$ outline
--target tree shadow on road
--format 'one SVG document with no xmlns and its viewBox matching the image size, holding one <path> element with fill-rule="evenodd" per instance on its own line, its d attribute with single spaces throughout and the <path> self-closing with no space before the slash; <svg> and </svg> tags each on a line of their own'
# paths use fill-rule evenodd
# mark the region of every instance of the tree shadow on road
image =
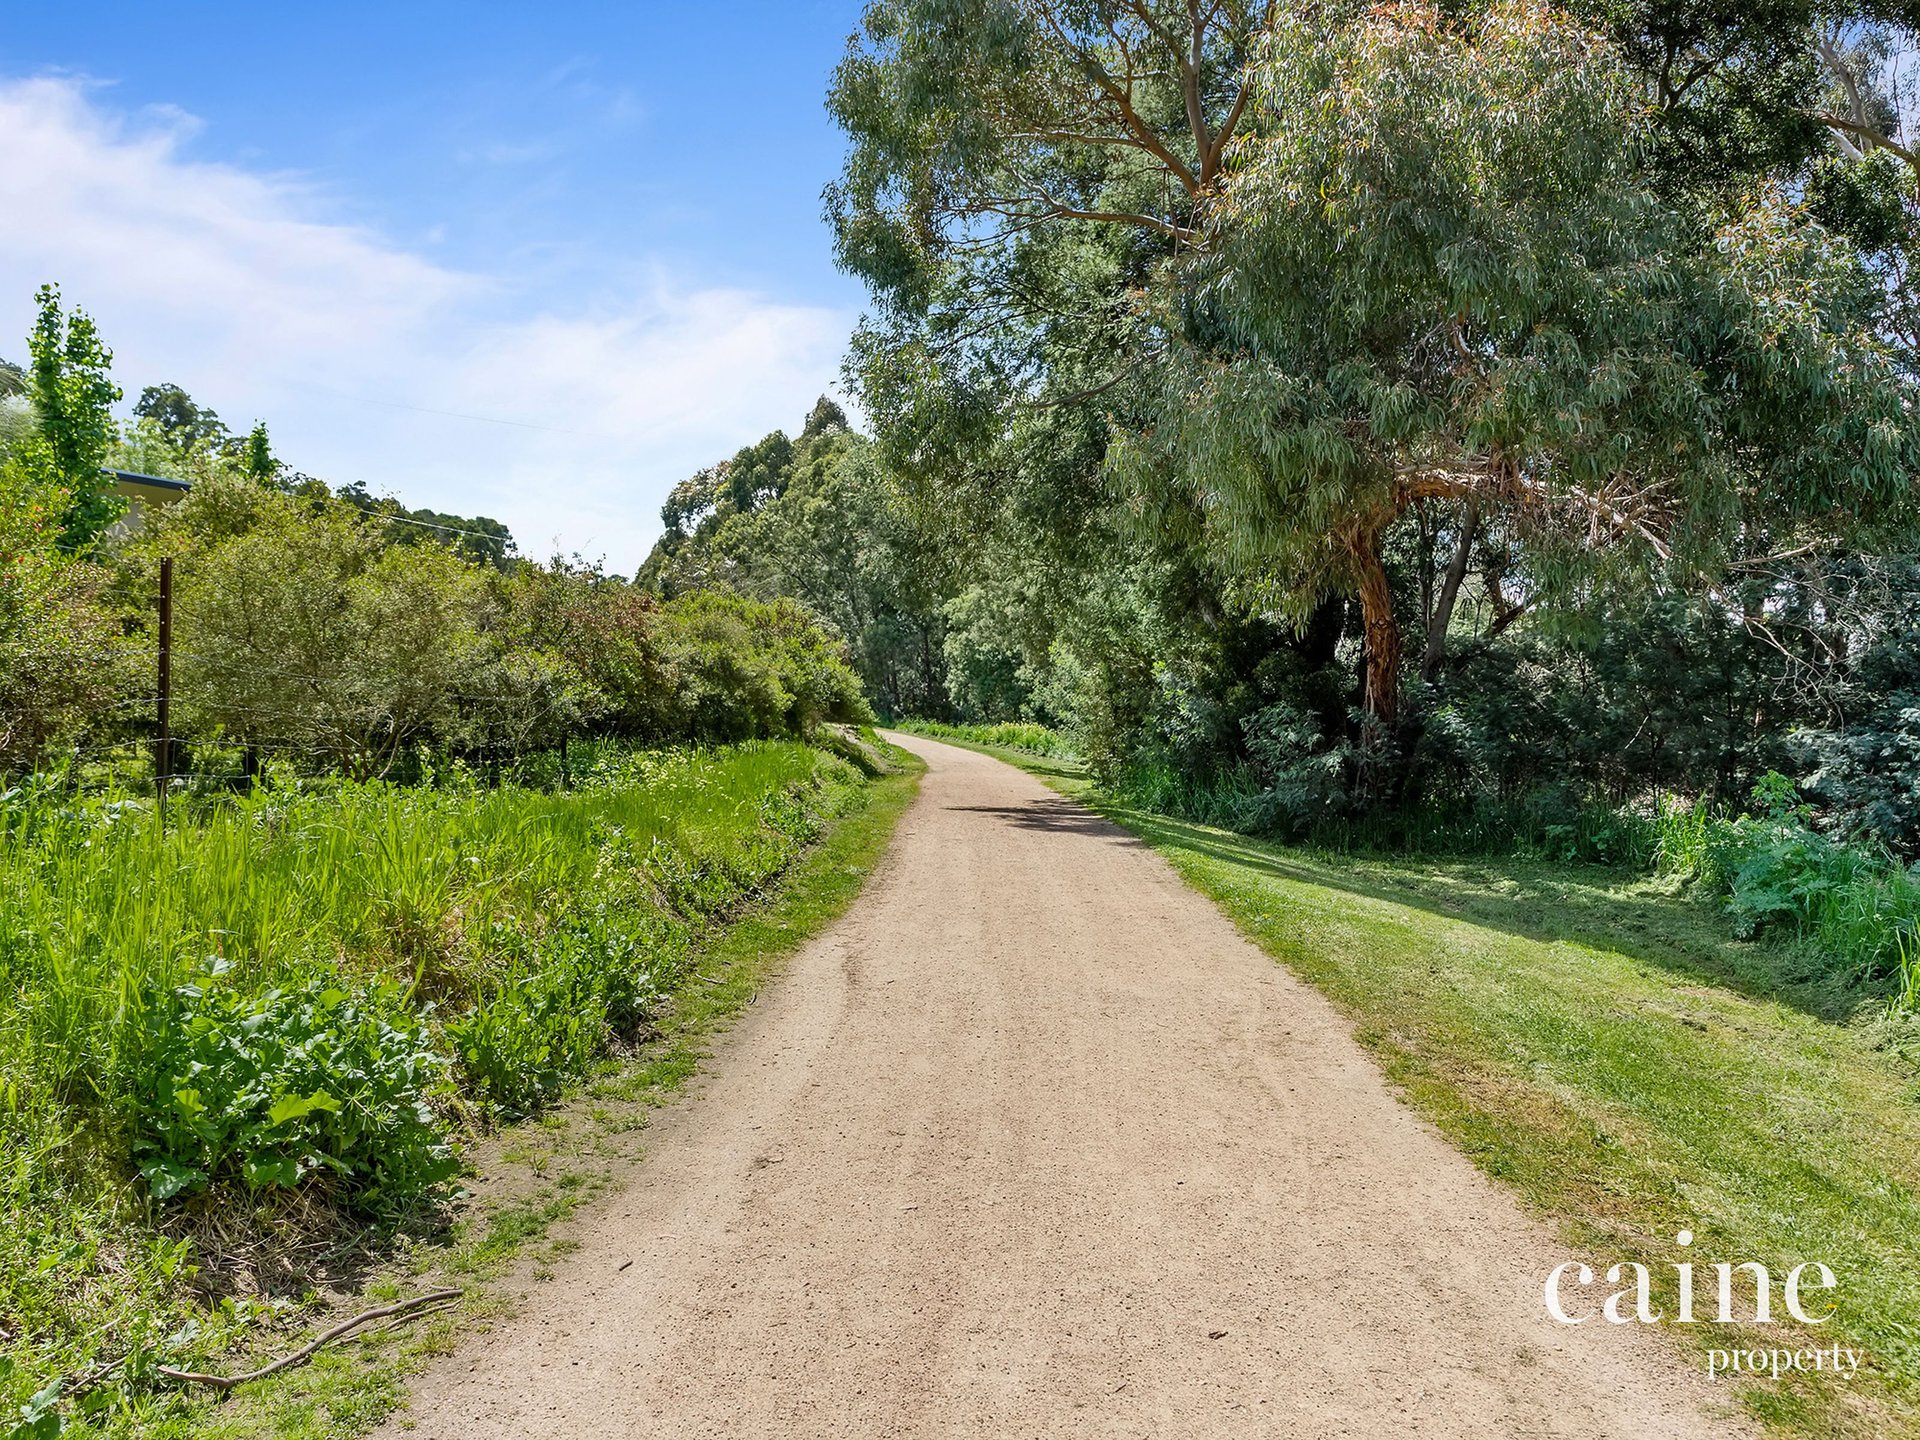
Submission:
<svg viewBox="0 0 1920 1440">
<path fill-rule="evenodd" d="M 1725 930 L 1726 921 L 1702 898 L 1656 890 L 1641 877 L 1600 867 L 1515 859 L 1384 856 L 1322 856 L 1143 811 L 1107 805 L 1103 813 L 1151 842 L 1287 881 L 1417 910 L 1542 943 L 1567 942 L 1620 955 L 1696 982 L 1721 986 L 1753 999 L 1781 1002 L 1828 1023 L 1846 1024 L 1866 1005 L 1882 998 L 1878 989 L 1835 972 L 1807 949 L 1735 940 Z"/>
<path fill-rule="evenodd" d="M 1115 844 L 1136 848 L 1146 848 L 1146 842 L 1129 830 L 1078 804 L 1063 798 L 1053 797 L 1015 805 L 957 805 L 942 807 L 952 811 L 999 816 L 1024 829 L 1056 833 L 1082 834 L 1103 839 Z"/>
</svg>

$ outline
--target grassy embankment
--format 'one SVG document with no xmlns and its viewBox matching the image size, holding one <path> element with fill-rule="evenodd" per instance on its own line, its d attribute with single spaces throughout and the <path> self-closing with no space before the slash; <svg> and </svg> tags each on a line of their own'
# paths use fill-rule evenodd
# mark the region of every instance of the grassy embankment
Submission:
<svg viewBox="0 0 1920 1440">
<path fill-rule="evenodd" d="M 794 743 L 611 757 L 574 792 L 361 787 L 180 808 L 164 840 L 141 807 L 11 795 L 0 835 L 0 1140 L 0 1415 L 34 1414 L 21 1433 L 170 1435 L 351 1434 L 389 1410 L 414 1356 L 443 1342 L 454 1317 L 357 1342 L 216 1403 L 207 1390 L 180 1391 L 152 1373 L 156 1364 L 233 1369 L 289 1349 L 319 1321 L 445 1282 L 464 1288 L 468 1313 L 497 1305 L 482 1283 L 606 1179 L 608 1149 L 696 1067 L 705 1038 L 745 1002 L 777 955 L 823 925 L 850 900 L 912 792 L 912 772 L 867 783 L 848 762 Z M 449 1225 L 453 1156 L 487 1131 L 477 1202 Z M 550 1108 L 585 1081 L 580 1105 Z"/>
<path fill-rule="evenodd" d="M 1482 1167 L 1560 1228 L 1573 1256 L 1654 1266 L 1658 1307 L 1674 1313 L 1673 1262 L 1762 1261 L 1777 1278 L 1801 1260 L 1825 1260 L 1839 1273 L 1832 1320 L 1820 1326 L 1665 1326 L 1694 1364 L 1713 1346 L 1855 1346 L 1869 1358 L 1851 1383 L 1805 1375 L 1741 1386 L 1747 1408 L 1780 1435 L 1868 1437 L 1920 1433 L 1920 1074 L 1888 1044 L 1883 998 L 1840 988 L 1788 949 L 1730 940 L 1716 907 L 1667 883 L 1591 865 L 1325 856 L 1116 805 L 1098 793 L 1074 764 L 978 743 L 1141 835 L 1270 954 L 1332 999 L 1405 1098 Z M 1689 1253 L 1673 1242 L 1682 1227 L 1697 1236 Z"/>
</svg>

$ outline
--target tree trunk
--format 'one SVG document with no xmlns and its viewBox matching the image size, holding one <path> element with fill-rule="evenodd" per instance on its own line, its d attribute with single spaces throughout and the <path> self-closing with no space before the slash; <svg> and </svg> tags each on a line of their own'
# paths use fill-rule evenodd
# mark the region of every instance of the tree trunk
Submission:
<svg viewBox="0 0 1920 1440">
<path fill-rule="evenodd" d="M 1362 740 L 1363 750 L 1376 753 L 1393 739 L 1398 728 L 1402 650 L 1401 632 L 1393 612 L 1391 588 L 1380 551 L 1380 531 L 1376 529 L 1358 537 L 1351 548 L 1356 568 L 1365 639 L 1363 708 L 1365 717 Z"/>
<path fill-rule="evenodd" d="M 1464 501 L 1456 547 L 1438 597 L 1430 613 L 1425 651 L 1421 671 L 1421 680 L 1431 682 L 1445 659 L 1446 638 L 1461 586 L 1465 577 L 1479 525 L 1478 495 L 1470 492 Z"/>
</svg>

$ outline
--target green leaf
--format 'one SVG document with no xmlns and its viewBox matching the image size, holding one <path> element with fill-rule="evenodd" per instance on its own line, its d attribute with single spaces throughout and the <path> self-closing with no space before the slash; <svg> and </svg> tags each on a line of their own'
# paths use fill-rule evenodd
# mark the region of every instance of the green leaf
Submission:
<svg viewBox="0 0 1920 1440">
<path fill-rule="evenodd" d="M 168 1159 L 158 1159 L 145 1162 L 139 1167 L 148 1184 L 153 1198 L 158 1201 L 166 1201 L 186 1190 L 199 1187 L 207 1178 L 203 1171 Z"/>
<path fill-rule="evenodd" d="M 300 1176 L 299 1166 L 294 1160 L 284 1157 L 268 1156 L 249 1158 L 244 1164 L 244 1175 L 249 1184 L 256 1187 L 264 1187 L 270 1185 L 291 1188 L 298 1183 Z"/>
<path fill-rule="evenodd" d="M 305 1097 L 284 1097 L 269 1108 L 268 1117 L 270 1125 L 277 1126 L 297 1119 L 301 1119 L 316 1111 L 338 1112 L 341 1108 L 341 1102 L 333 1096 L 320 1091 Z"/>
</svg>

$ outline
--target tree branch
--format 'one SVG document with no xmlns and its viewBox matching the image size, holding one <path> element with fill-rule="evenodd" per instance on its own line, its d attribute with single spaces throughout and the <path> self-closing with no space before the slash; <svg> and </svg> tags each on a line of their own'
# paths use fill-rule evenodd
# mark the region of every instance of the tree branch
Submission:
<svg viewBox="0 0 1920 1440">
<path fill-rule="evenodd" d="M 222 1391 L 226 1391 L 304 1363 L 326 1345 L 372 1321 L 405 1314 L 460 1298 L 464 1292 L 458 1289 L 444 1289 L 365 1311 L 324 1331 L 299 1349 L 255 1370 L 232 1376 L 206 1374 L 163 1366 L 156 1367 L 156 1373 L 177 1383 L 205 1385 Z"/>
<path fill-rule="evenodd" d="M 1920 175 L 1920 155 L 1885 136 L 1870 126 L 1859 124 L 1846 118 L 1825 113 L 1816 113 L 1814 118 L 1831 129 L 1867 140 L 1875 147 L 1884 149 L 1904 161 Z"/>
</svg>

